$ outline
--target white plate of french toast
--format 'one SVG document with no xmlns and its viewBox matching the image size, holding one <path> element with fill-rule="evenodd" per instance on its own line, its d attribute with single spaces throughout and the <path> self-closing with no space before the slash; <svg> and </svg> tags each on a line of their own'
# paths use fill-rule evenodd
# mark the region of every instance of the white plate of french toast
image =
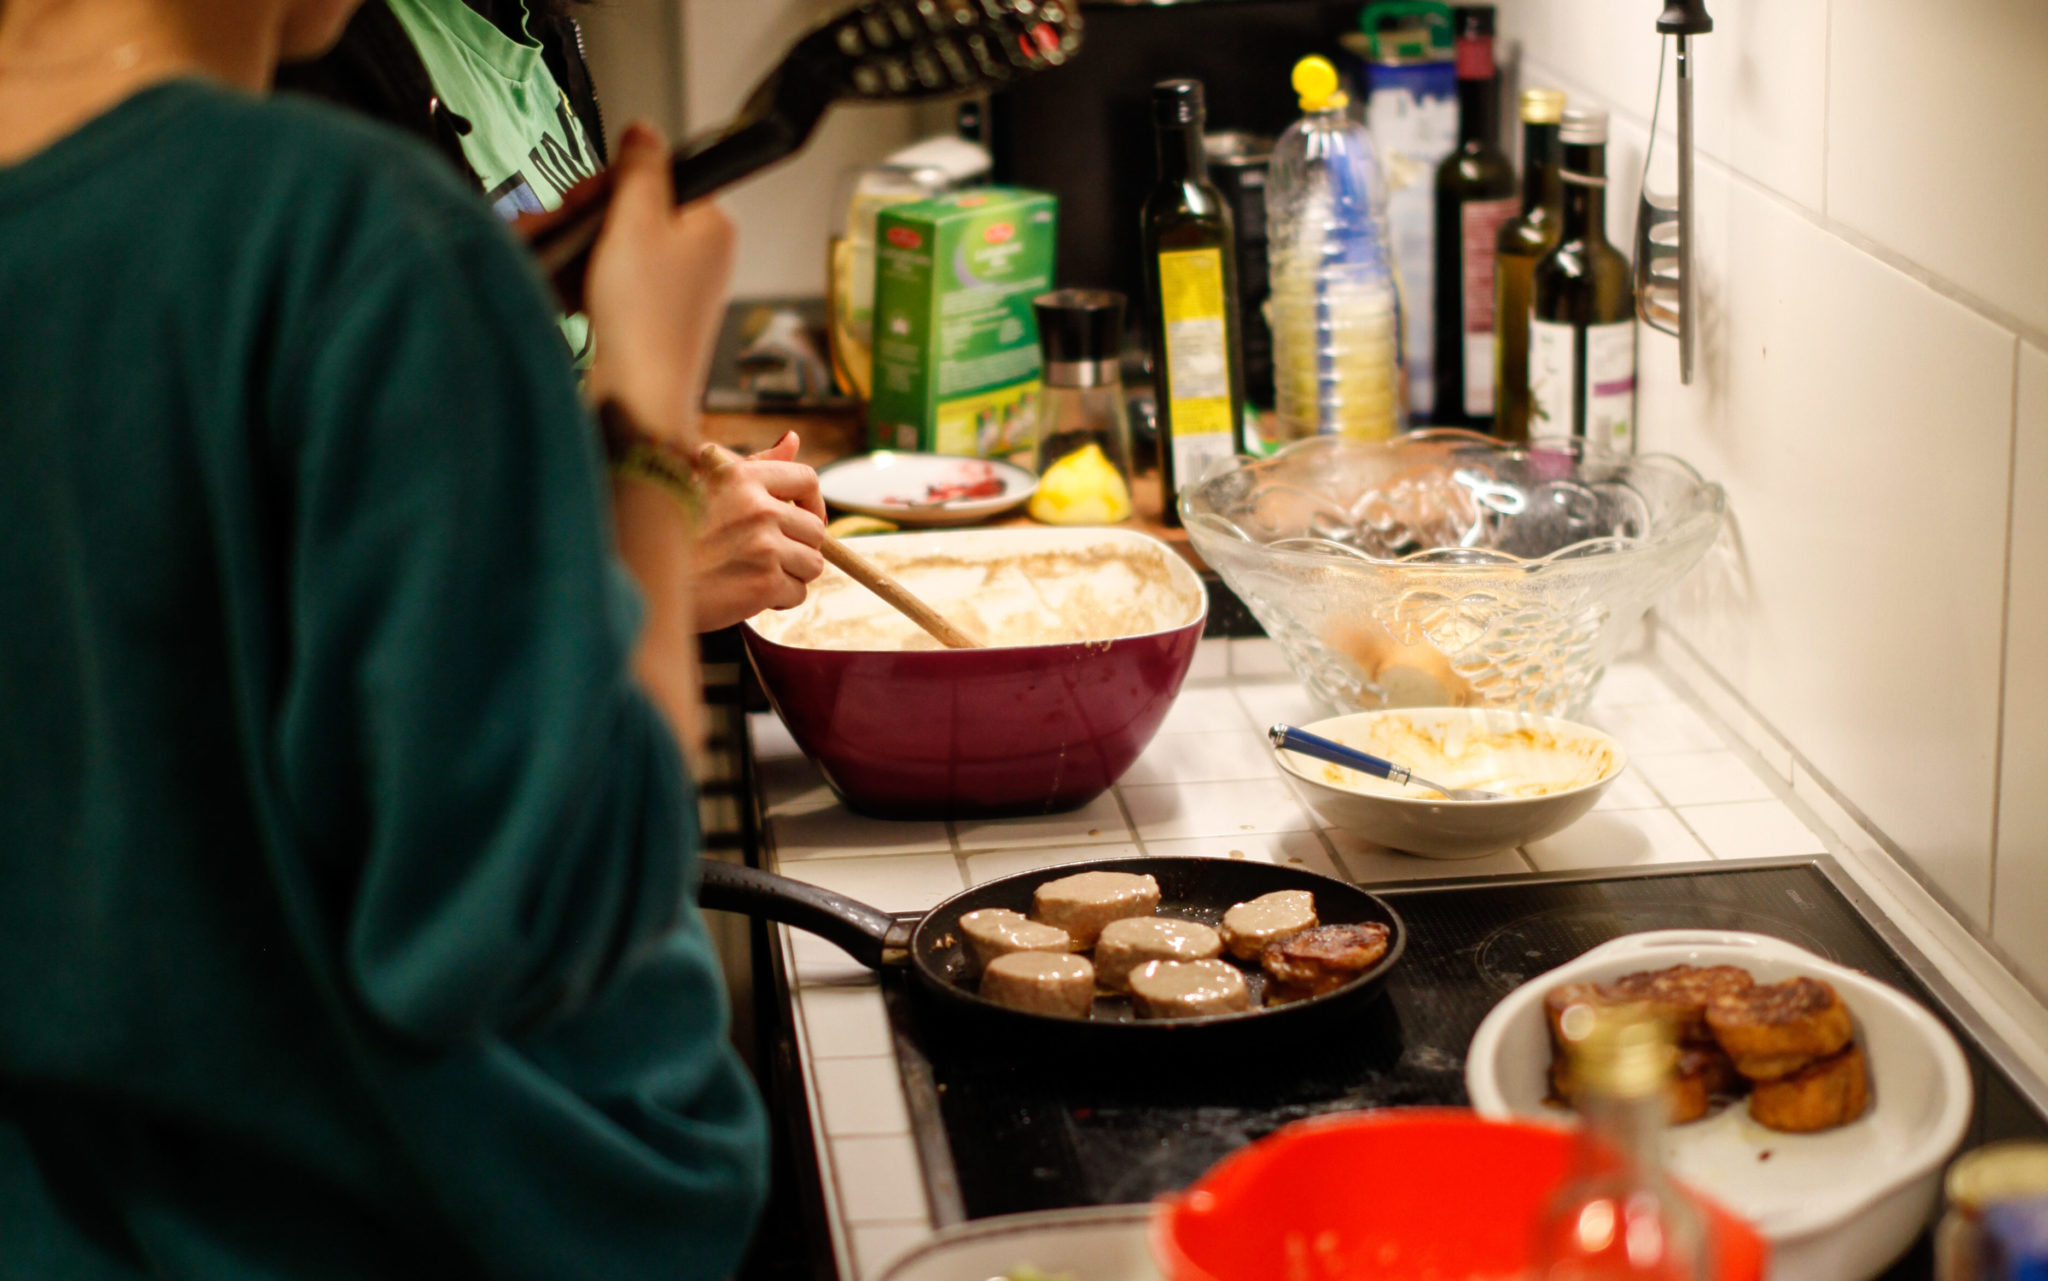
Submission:
<svg viewBox="0 0 2048 1281">
<path fill-rule="evenodd" d="M 1574 1083 L 1559 1046 L 1558 1022 L 1574 1004 L 1647 1003 L 1668 1020 L 1680 1045 L 1665 1156 L 1674 1174 L 1753 1222 L 1772 1244 L 1772 1281 L 1850 1281 L 1877 1276 L 1912 1242 L 1933 1214 L 1942 1166 L 1963 1140 L 1973 1103 L 1968 1066 L 1953 1037 L 1933 1014 L 1896 989 L 1778 938 L 1755 934 L 1707 930 L 1667 930 L 1617 938 L 1515 989 L 1482 1020 L 1468 1051 L 1465 1083 L 1479 1113 L 1571 1124 Z"/>
</svg>

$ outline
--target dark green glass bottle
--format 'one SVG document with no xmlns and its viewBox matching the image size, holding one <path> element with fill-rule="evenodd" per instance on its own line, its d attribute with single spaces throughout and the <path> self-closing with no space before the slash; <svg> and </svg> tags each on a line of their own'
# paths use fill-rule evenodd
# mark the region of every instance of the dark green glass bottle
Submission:
<svg viewBox="0 0 2048 1281">
<path fill-rule="evenodd" d="M 1142 235 L 1146 288 L 1142 306 L 1153 359 L 1166 523 L 1178 524 L 1176 499 L 1180 486 L 1197 481 L 1212 462 L 1243 451 L 1244 402 L 1234 235 L 1228 209 L 1217 189 L 1209 183 L 1203 144 L 1204 104 L 1201 82 L 1181 79 L 1156 84 L 1153 96 L 1160 178 L 1144 204 Z"/>
<path fill-rule="evenodd" d="M 1607 241 L 1605 231 L 1605 148 L 1608 120 L 1605 110 L 1566 110 L 1560 127 L 1563 212 L 1559 243 L 1534 268 L 1529 366 L 1532 407 L 1531 438 L 1570 437 L 1584 440 L 1589 453 L 1627 454 L 1633 451 L 1635 374 L 1633 281 L 1628 260 Z"/>
<path fill-rule="evenodd" d="M 1523 206 L 1521 215 L 1502 227 L 1496 246 L 1495 365 L 1496 434 L 1507 440 L 1520 441 L 1528 439 L 1530 411 L 1528 368 L 1529 321 L 1535 264 L 1558 242 L 1562 217 L 1562 185 L 1559 173 L 1559 124 L 1566 96 L 1554 89 L 1526 89 L 1521 94 L 1520 114 L 1523 124 Z"/>
<path fill-rule="evenodd" d="M 1452 8 L 1459 112 L 1459 145 L 1440 163 L 1435 181 L 1433 404 L 1429 416 L 1430 423 L 1490 430 L 1493 422 L 1494 260 L 1499 229 L 1520 211 L 1513 166 L 1499 145 L 1499 78 L 1494 55 L 1495 10 L 1493 5 L 1463 5 Z"/>
</svg>

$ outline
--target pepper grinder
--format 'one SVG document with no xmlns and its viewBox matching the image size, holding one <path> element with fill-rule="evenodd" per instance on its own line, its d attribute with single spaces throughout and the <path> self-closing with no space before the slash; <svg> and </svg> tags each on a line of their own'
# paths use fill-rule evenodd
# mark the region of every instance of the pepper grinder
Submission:
<svg viewBox="0 0 2048 1281">
<path fill-rule="evenodd" d="M 1043 391 L 1039 407 L 1038 487 L 1028 510 L 1033 519 L 1055 524 L 1113 524 L 1132 515 L 1130 430 L 1119 367 L 1126 300 L 1122 294 L 1108 290 L 1062 289 L 1034 298 L 1043 359 Z"/>
</svg>

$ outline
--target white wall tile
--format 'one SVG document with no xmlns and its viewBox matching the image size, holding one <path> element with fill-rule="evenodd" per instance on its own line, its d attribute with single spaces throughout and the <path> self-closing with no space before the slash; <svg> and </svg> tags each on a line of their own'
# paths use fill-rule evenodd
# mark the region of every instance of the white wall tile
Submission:
<svg viewBox="0 0 2048 1281">
<path fill-rule="evenodd" d="M 1769 784 L 1752 770 L 1746 761 L 1732 751 L 1721 749 L 1711 751 L 1646 757 L 1635 762 L 1635 766 L 1673 807 L 1771 799 L 1773 794 Z"/>
<path fill-rule="evenodd" d="M 1235 692 L 1253 728 L 1262 733 L 1273 724 L 1282 723 L 1303 726 L 1323 718 L 1323 714 L 1300 683 L 1289 681 L 1238 685 Z"/>
<path fill-rule="evenodd" d="M 1603 791 L 1595 806 L 1595 810 L 1622 810 L 1662 808 L 1664 803 L 1640 771 L 1639 764 L 1632 764 Z"/>
<path fill-rule="evenodd" d="M 934 1231 L 927 1223 L 918 1221 L 905 1223 L 859 1224 L 851 1228 L 853 1253 L 860 1281 L 874 1281 L 894 1262 L 932 1237 Z"/>
<path fill-rule="evenodd" d="M 969 883 L 976 885 L 1014 874 L 1078 862 L 1141 856 L 1143 852 L 1135 842 L 1111 845 L 1064 846 L 1006 850 L 968 855 L 964 858 Z"/>
<path fill-rule="evenodd" d="M 1697 152 L 1731 164 L 1752 179 L 1816 207 L 1821 197 L 1824 132 L 1827 124 L 1824 78 L 1828 33 L 1828 0 L 1719 0 L 1712 8 L 1716 30 L 1693 41 Z M 1525 87 L 1553 80 L 1579 103 L 1590 94 L 1639 128 L 1648 124 L 1656 95 L 1662 41 L 1654 29 L 1657 10 L 1629 0 L 1513 0 L 1502 8 L 1503 30 L 1523 41 L 1530 64 L 1522 73 Z M 1658 122 L 1669 146 L 1676 130 L 1676 63 L 1665 71 L 1664 111 Z M 1675 179 L 1662 185 L 1675 191 Z"/>
<path fill-rule="evenodd" d="M 1134 786 L 1120 788 L 1141 839 L 1147 842 L 1180 838 L 1225 837 L 1313 829 L 1309 814 L 1286 783 L 1275 779 L 1213 783 L 1187 786 Z"/>
<path fill-rule="evenodd" d="M 806 1048 L 811 1058 L 871 1057 L 893 1054 L 893 1042 L 879 985 L 856 987 L 808 987 L 799 992 L 806 1037 Z"/>
<path fill-rule="evenodd" d="M 2028 345 L 2021 354 L 2014 493 L 2025 496 L 2013 509 L 2011 587 L 2006 643 L 2004 734 L 1997 842 L 1996 889 L 1991 913 L 1994 940 L 2020 965 L 2037 990 L 2048 991 L 2048 861 L 2048 725 L 2048 581 L 2048 508 L 2041 497 L 2048 492 L 2048 353 Z"/>
<path fill-rule="evenodd" d="M 908 1134 L 910 1130 L 908 1110 L 903 1096 L 896 1057 L 892 1054 L 882 1057 L 817 1060 L 812 1066 L 826 1133 L 833 1137 Z"/>
<path fill-rule="evenodd" d="M 1146 853 L 1161 857 L 1204 857 L 1249 859 L 1287 866 L 1296 866 L 1328 876 L 1350 879 L 1333 861 L 1320 836 L 1312 831 L 1147 841 Z"/>
<path fill-rule="evenodd" d="M 923 911 L 964 888 L 961 873 L 951 853 L 808 860 L 779 868 L 781 873 L 840 893 L 884 912 Z"/>
<path fill-rule="evenodd" d="M 1163 734 L 1156 737 L 1120 781 L 1126 785 L 1173 783 L 1199 783 L 1276 777 L 1281 773 L 1270 745 L 1262 733 L 1245 728 L 1223 733 Z"/>
<path fill-rule="evenodd" d="M 1511 848 L 1473 859 L 1433 859 L 1393 850 L 1342 829 L 1334 829 L 1325 833 L 1352 879 L 1363 885 L 1423 879 L 1440 879 L 1523 874 L 1531 869 L 1521 853 Z"/>
<path fill-rule="evenodd" d="M 1781 801 L 1773 800 L 1682 807 L 1678 814 L 1716 858 L 1729 859 L 1786 857 L 1827 852 L 1826 842 Z"/>
<path fill-rule="evenodd" d="M 2039 329 L 2048 329 L 2048 196 L 2048 51 L 2048 6 L 2035 0 L 1858 0 L 1852 5 L 1838 4 L 1830 39 L 1828 90 L 1827 213 Z"/>
<path fill-rule="evenodd" d="M 1985 920 L 2004 568 L 1998 555 L 1957 553 L 2004 546 L 2014 340 L 1989 322 L 1845 243 L 1768 197 L 1738 184 L 1730 188 L 1728 411 L 1718 422 L 1676 426 L 1663 444 L 1727 486 L 1739 542 L 1719 578 L 1696 578 L 1666 604 L 1662 617 L 1785 739 L 1870 816 L 1979 925 Z"/>
<path fill-rule="evenodd" d="M 1228 680 L 1230 672 L 1230 641 L 1223 638 L 1210 638 L 1198 642 L 1196 653 L 1185 678 L 1189 684 L 1206 683 Z"/>
<path fill-rule="evenodd" d="M 830 1144 L 844 1215 L 850 1223 L 921 1221 L 928 1215 L 920 1164 L 909 1134 L 895 1136 L 834 1139 Z"/>
<path fill-rule="evenodd" d="M 777 859 L 786 862 L 908 852 L 949 851 L 952 847 L 945 822 L 880 820 L 862 817 L 843 807 L 827 792 L 822 796 L 812 791 L 799 801 L 783 803 L 768 820 Z"/>
<path fill-rule="evenodd" d="M 783 926 L 785 952 L 796 972 L 796 982 L 805 986 L 813 985 L 850 988 L 875 987 L 877 980 L 875 973 L 835 944 L 808 932 Z"/>
<path fill-rule="evenodd" d="M 1167 734 L 1241 731 L 1249 727 L 1245 712 L 1228 687 L 1183 688 L 1162 723 L 1159 734 Z"/>
<path fill-rule="evenodd" d="M 1691 707 L 1682 703 L 1617 707 L 1591 717 L 1593 723 L 1614 737 L 1633 760 L 1660 754 L 1697 752 L 1722 747 L 1723 740 L 1717 730 Z"/>
<path fill-rule="evenodd" d="M 1113 793 L 1107 791 L 1084 806 L 1066 813 L 999 819 L 957 819 L 953 824 L 961 850 L 992 849 L 1052 845 L 1106 844 L 1129 841 L 1132 835 Z"/>
<path fill-rule="evenodd" d="M 1529 845 L 1524 852 L 1540 872 L 1708 860 L 1711 856 L 1672 811 L 1660 809 L 1632 811 L 1594 811 L 1557 835 Z"/>
</svg>

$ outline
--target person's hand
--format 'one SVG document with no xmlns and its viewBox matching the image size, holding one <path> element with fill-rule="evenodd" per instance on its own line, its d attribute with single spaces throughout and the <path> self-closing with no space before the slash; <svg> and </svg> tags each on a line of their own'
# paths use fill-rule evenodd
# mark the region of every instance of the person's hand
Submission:
<svg viewBox="0 0 2048 1281">
<path fill-rule="evenodd" d="M 825 512 L 816 472 L 794 461 L 800 440 L 792 431 L 766 451 L 741 460 L 715 445 L 704 445 L 698 467 L 704 486 L 704 505 L 694 556 L 694 605 L 697 631 L 709 632 L 733 625 L 766 609 L 790 609 L 804 602 L 808 584 L 822 574 Z"/>
<path fill-rule="evenodd" d="M 622 136 L 613 170 L 613 193 L 602 231 L 594 248 L 584 295 L 597 346 L 589 384 L 597 401 L 616 400 L 640 429 L 683 447 L 695 446 L 697 408 L 723 315 L 736 241 L 733 226 L 717 206 L 706 201 L 676 210 L 666 144 L 653 129 L 636 122 Z"/>
</svg>

